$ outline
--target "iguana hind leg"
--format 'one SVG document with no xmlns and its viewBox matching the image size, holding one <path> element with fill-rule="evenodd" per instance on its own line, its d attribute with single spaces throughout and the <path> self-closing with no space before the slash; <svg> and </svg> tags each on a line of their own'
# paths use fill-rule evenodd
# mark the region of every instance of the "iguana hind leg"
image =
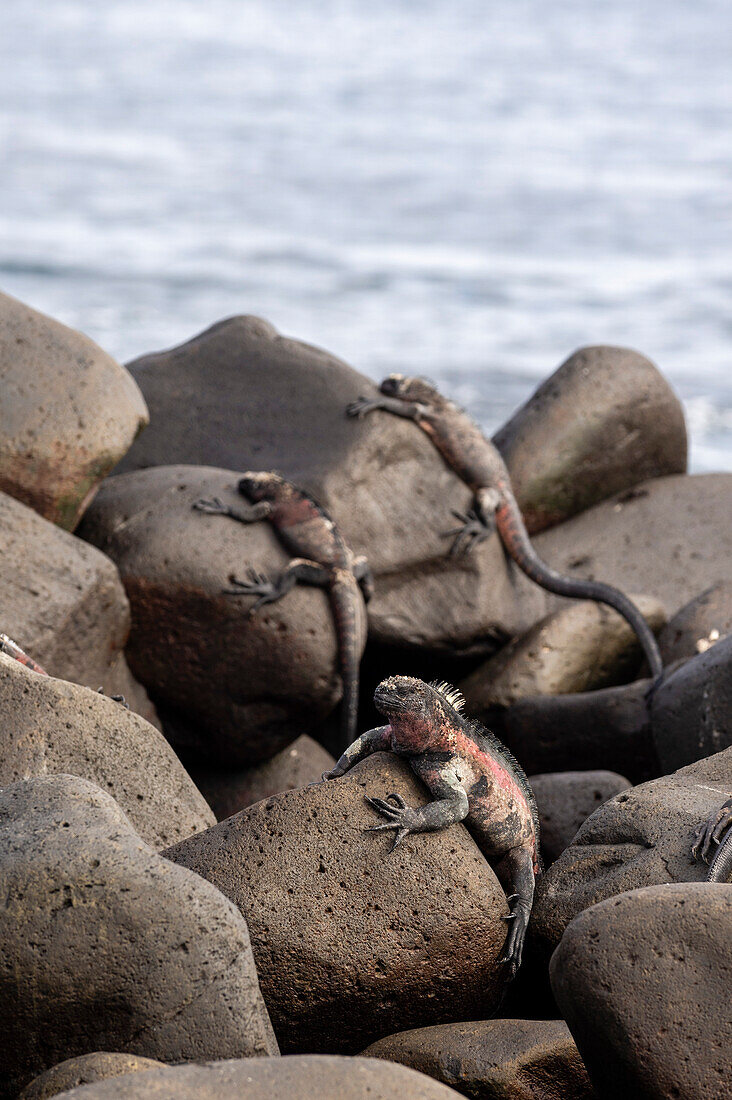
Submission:
<svg viewBox="0 0 732 1100">
<path fill-rule="evenodd" d="M 730 798 L 704 822 L 695 830 L 692 854 L 694 858 L 710 864 L 710 869 L 707 877 L 708 881 L 726 881 L 732 866 L 732 798 Z"/>
<path fill-rule="evenodd" d="M 506 963 L 509 969 L 511 980 L 516 974 L 521 964 L 524 941 L 533 902 L 535 883 L 533 854 L 527 849 L 517 848 L 509 852 L 495 867 L 496 873 L 507 895 L 510 910 L 510 914 L 504 918 L 509 924 L 504 954 L 500 961 Z"/>
<path fill-rule="evenodd" d="M 251 567 L 248 571 L 248 580 L 242 580 L 232 577 L 230 582 L 234 587 L 223 590 L 224 594 L 238 596 L 254 596 L 259 597 L 250 610 L 250 614 L 254 614 L 263 605 L 277 601 L 289 592 L 297 582 L 317 587 L 324 587 L 330 583 L 329 571 L 316 563 L 301 559 L 294 559 L 274 582 Z"/>
</svg>

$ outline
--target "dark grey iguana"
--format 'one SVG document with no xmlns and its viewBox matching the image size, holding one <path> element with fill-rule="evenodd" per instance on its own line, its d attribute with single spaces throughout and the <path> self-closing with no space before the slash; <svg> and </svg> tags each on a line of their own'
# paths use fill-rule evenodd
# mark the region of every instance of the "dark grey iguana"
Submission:
<svg viewBox="0 0 732 1100">
<path fill-rule="evenodd" d="M 707 874 L 707 882 L 729 882 L 732 871 L 732 798 L 730 798 L 705 822 L 700 825 L 695 832 L 692 853 L 694 857 L 709 864 L 709 870 Z M 713 858 L 712 851 L 716 848 Z"/>
</svg>

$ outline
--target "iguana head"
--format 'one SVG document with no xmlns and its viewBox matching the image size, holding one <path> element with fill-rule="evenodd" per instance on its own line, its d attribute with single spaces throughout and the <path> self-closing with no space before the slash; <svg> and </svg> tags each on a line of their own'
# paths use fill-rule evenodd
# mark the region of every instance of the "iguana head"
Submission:
<svg viewBox="0 0 732 1100">
<path fill-rule="evenodd" d="M 405 676 L 392 676 L 379 683 L 374 695 L 375 708 L 388 719 L 399 743 L 410 751 L 427 751 L 444 745 L 446 735 L 459 719 L 464 700 L 456 689 L 445 683 L 427 683 L 417 678 Z"/>
<path fill-rule="evenodd" d="M 439 404 L 443 400 L 437 389 L 427 379 L 420 377 L 409 377 L 398 374 L 391 374 L 384 379 L 380 385 L 380 393 L 400 400 L 430 405 Z"/>
<path fill-rule="evenodd" d="M 248 471 L 238 481 L 238 491 L 253 504 L 260 501 L 274 501 L 279 500 L 288 487 L 288 483 L 277 474 L 270 472 L 254 472 Z"/>
</svg>

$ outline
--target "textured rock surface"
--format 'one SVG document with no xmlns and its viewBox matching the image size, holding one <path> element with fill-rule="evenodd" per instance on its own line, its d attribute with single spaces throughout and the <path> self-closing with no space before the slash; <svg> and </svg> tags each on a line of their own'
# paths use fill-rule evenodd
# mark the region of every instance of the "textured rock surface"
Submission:
<svg viewBox="0 0 732 1100">
<path fill-rule="evenodd" d="M 590 771 L 576 771 L 540 774 L 531 776 L 529 780 L 538 805 L 541 829 L 541 848 L 547 864 L 553 863 L 572 841 L 579 828 L 590 815 L 613 796 L 630 787 L 629 781 L 617 773 L 603 770 Z"/>
<path fill-rule="evenodd" d="M 732 551 L 732 526 L 728 520 L 732 510 L 732 474 L 705 474 L 690 476 L 664 477 L 645 482 L 538 536 L 535 541 L 536 550 L 551 565 L 570 576 L 587 577 L 613 584 L 624 591 L 644 593 L 661 600 L 669 617 L 705 589 L 728 575 Z"/>
<path fill-rule="evenodd" d="M 240 507 L 242 498 L 235 492 L 238 475 L 229 471 L 189 467 L 161 467 L 106 480 L 79 530 L 116 561 L 132 606 L 133 624 L 127 651 L 130 665 L 161 707 L 167 734 L 175 745 L 202 759 L 217 759 L 229 766 L 246 766 L 270 757 L 325 717 L 336 706 L 341 692 L 334 621 L 326 592 L 297 584 L 285 597 L 250 616 L 253 599 L 222 595 L 232 576 L 245 577 L 248 566 L 276 577 L 291 559 L 267 521 L 244 526 L 225 517 L 206 515 L 191 508 L 196 499 L 218 496 Z"/>
<path fill-rule="evenodd" d="M 538 623 L 469 675 L 460 685 L 470 714 L 480 717 L 492 708 L 509 706 L 521 698 L 539 695 L 550 695 L 588 691 L 624 682 L 639 668 L 642 655 L 637 637 L 627 622 L 613 610 L 605 605 L 583 600 L 570 602 Z M 641 596 L 630 596 L 653 630 L 658 631 L 666 621 L 663 605 L 657 599 Z"/>
<path fill-rule="evenodd" d="M 730 978 L 732 971 L 732 890 L 723 884 L 661 885 L 624 894 L 582 913 L 567 929 L 551 963 L 552 987 L 588 1068 L 598 1098 L 642 1097 L 646 1100 L 716 1100 L 729 1094 L 732 1069 L 732 1015 L 729 1010 Z"/>
<path fill-rule="evenodd" d="M 691 857 L 694 830 L 732 794 L 732 748 L 684 768 L 673 774 L 625 791 L 605 803 L 580 829 L 575 839 L 539 881 L 530 929 L 532 940 L 541 947 L 546 958 L 556 946 L 570 921 L 580 912 L 599 902 L 629 890 L 669 882 L 691 882 L 705 880 L 707 867 Z"/>
<path fill-rule="evenodd" d="M 592 1094 L 588 1076 L 571 1035 L 563 1020 L 497 1020 L 446 1024 L 399 1033 L 374 1043 L 363 1052 L 363 1056 L 383 1059 L 407 1065 L 440 1081 L 473 1100 L 591 1100 Z"/>
<path fill-rule="evenodd" d="M 646 479 L 686 472 L 687 440 L 682 405 L 667 382 L 651 361 L 631 349 L 609 346 L 579 348 L 537 390 L 494 437 L 507 462 L 517 496 L 531 532 L 546 528 Z"/>
<path fill-rule="evenodd" d="M 240 770 L 230 769 L 192 768 L 192 777 L 220 822 L 245 807 L 281 792 L 306 786 L 319 780 L 324 772 L 331 769 L 335 762 L 334 757 L 308 736 L 303 735 L 292 744 L 268 761 L 250 768 Z"/>
<path fill-rule="evenodd" d="M 11 636 L 53 676 L 96 688 L 103 686 L 108 694 L 123 693 L 132 708 L 149 720 L 158 720 L 143 688 L 133 680 L 122 653 L 130 628 L 130 607 L 114 564 L 99 551 L 38 516 L 34 511 L 0 492 L 0 587 L 2 606 L 0 630 Z"/>
<path fill-rule="evenodd" d="M 14 784 L 0 791 L 0 890 L 5 901 L 0 913 L 0 1096 L 11 1097 L 39 1073 L 66 1058 L 107 1048 L 169 1061 L 265 1054 L 277 1051 L 260 993 L 246 926 L 239 912 L 207 883 L 162 858 L 137 835 L 117 803 L 93 784 L 73 776 L 52 776 Z"/>
<path fill-rule="evenodd" d="M 399 791 L 410 805 L 425 804 L 425 792 L 406 764 L 390 754 L 375 754 L 339 780 L 285 793 L 251 807 L 217 826 L 170 849 L 166 855 L 209 879 L 239 906 L 248 922 L 263 993 L 283 1050 L 354 1052 L 379 1036 L 403 1027 L 490 1014 L 497 1006 L 506 975 L 497 963 L 505 938 L 505 897 L 493 873 L 462 824 L 444 832 L 411 836 L 391 855 L 389 837 L 364 831 L 379 820 L 363 798 Z"/>
<path fill-rule="evenodd" d="M 272 1100 L 277 1097 L 292 1100 L 394 1100 L 454 1100 L 459 1096 L 451 1089 L 407 1068 L 370 1059 L 318 1056 L 293 1056 L 273 1059 L 223 1061 L 201 1065 L 181 1065 L 147 1073 L 143 1076 L 100 1083 L 62 1095 L 93 1100 L 244 1100 Z"/>
<path fill-rule="evenodd" d="M 488 540 L 471 557 L 455 560 L 446 555 L 451 543 L 442 533 L 456 525 L 450 510 L 467 508 L 471 499 L 468 489 L 450 472 L 424 433 L 415 425 L 386 414 L 375 414 L 362 421 L 348 419 L 344 409 L 354 398 L 376 394 L 375 384 L 329 353 L 279 335 L 273 327 L 256 317 L 235 317 L 221 322 L 180 347 L 143 357 L 128 365 L 148 401 L 153 422 L 119 467 L 124 471 L 172 463 L 188 463 L 236 469 L 275 469 L 310 492 L 328 508 L 354 550 L 367 555 L 376 579 L 376 594 L 369 607 L 370 630 L 378 640 L 406 645 L 490 651 L 493 633 L 503 639 L 526 629 L 546 611 L 543 594 L 508 565 L 496 536 Z"/>
<path fill-rule="evenodd" d="M 0 654 L 0 788 L 32 776 L 66 773 L 88 779 L 112 795 L 126 813 L 140 836 L 155 848 L 165 847 L 213 824 L 215 816 L 160 732 L 118 703 L 77 685 L 32 673 L 10 657 Z"/>
<path fill-rule="evenodd" d="M 72 531 L 100 480 L 113 468 L 148 421 L 147 408 L 140 392 L 130 374 L 90 339 L 7 295 L 0 296 L 0 489 L 32 507 L 44 517 Z"/>
<path fill-rule="evenodd" d="M 163 1062 L 126 1053 L 95 1052 L 67 1060 L 52 1068 L 33 1080 L 21 1093 L 19 1100 L 44 1100 L 80 1086 L 133 1073 L 141 1073 L 164 1066 Z"/>
<path fill-rule="evenodd" d="M 718 582 L 682 608 L 662 630 L 658 638 L 664 664 L 670 664 L 681 659 L 686 659 L 705 651 L 732 631 L 732 580 Z"/>
</svg>

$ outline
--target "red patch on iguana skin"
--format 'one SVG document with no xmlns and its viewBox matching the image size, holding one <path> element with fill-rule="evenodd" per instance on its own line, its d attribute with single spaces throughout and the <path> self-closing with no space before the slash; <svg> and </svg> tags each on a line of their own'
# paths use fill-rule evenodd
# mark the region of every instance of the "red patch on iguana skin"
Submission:
<svg viewBox="0 0 732 1100">
<path fill-rule="evenodd" d="M 306 497 L 293 498 L 282 503 L 275 504 L 272 520 L 276 526 L 284 528 L 301 524 L 313 519 L 324 519 L 314 503 Z"/>
</svg>

